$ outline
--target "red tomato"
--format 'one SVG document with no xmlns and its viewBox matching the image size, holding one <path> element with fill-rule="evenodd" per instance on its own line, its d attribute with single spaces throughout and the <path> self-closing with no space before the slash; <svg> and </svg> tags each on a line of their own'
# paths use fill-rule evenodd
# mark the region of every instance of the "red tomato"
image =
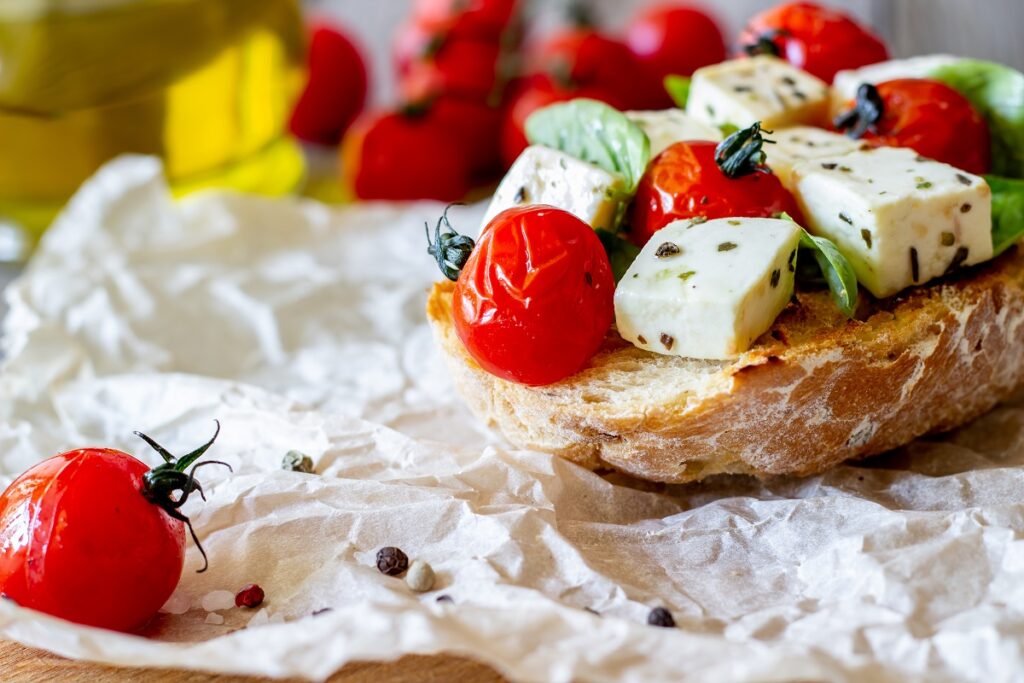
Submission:
<svg viewBox="0 0 1024 683">
<path fill-rule="evenodd" d="M 412 12 L 412 19 L 431 34 L 442 34 L 449 38 L 495 40 L 499 39 L 515 18 L 518 0 L 415 0 Z"/>
<path fill-rule="evenodd" d="M 308 78 L 306 86 L 292 112 L 289 128 L 295 136 L 305 141 L 328 145 L 336 145 L 348 127 L 364 108 L 368 90 L 367 70 L 359 50 L 342 32 L 326 24 L 314 24 L 312 28 L 308 54 Z"/>
<path fill-rule="evenodd" d="M 739 43 L 745 47 L 755 45 L 763 38 L 770 42 L 779 56 L 830 84 L 839 70 L 855 68 L 888 60 L 889 54 L 883 41 L 869 30 L 845 13 L 808 2 L 789 2 L 754 16 L 741 36 Z"/>
<path fill-rule="evenodd" d="M 457 279 L 453 300 L 454 328 L 471 356 L 486 370 L 503 379 L 534 386 L 547 385 L 565 378 L 581 370 L 598 349 L 614 319 L 614 281 L 608 257 L 593 229 L 572 214 L 552 207 L 538 205 L 508 209 L 491 220 Z"/>
<path fill-rule="evenodd" d="M 576 98 L 587 98 L 605 102 L 616 108 L 623 109 L 623 104 L 615 95 L 599 88 L 589 88 L 567 89 L 560 87 L 548 76 L 538 75 L 529 78 L 520 83 L 505 109 L 502 122 L 500 146 L 501 158 L 505 168 L 509 168 L 529 144 L 525 131 L 525 122 L 533 112 L 546 106 Z"/>
<path fill-rule="evenodd" d="M 20 605 L 81 624 L 122 631 L 134 630 L 150 621 L 175 590 L 183 569 L 187 518 L 178 514 L 172 492 L 180 499 L 198 488 L 160 482 L 159 468 L 153 469 L 126 453 L 108 449 L 81 449 L 55 456 L 31 468 L 9 486 L 0 499 L 0 591 Z M 203 453 L 213 442 L 170 465 L 182 464 L 175 477 L 187 477 L 183 470 L 191 464 L 190 456 Z"/>
<path fill-rule="evenodd" d="M 418 102 L 442 94 L 485 102 L 497 94 L 499 83 L 498 67 L 502 49 L 499 44 L 491 42 L 460 40 L 448 40 L 438 47 L 429 58 L 410 62 L 400 85 L 403 98 L 408 102 Z"/>
<path fill-rule="evenodd" d="M 705 12 L 689 6 L 672 3 L 653 5 L 634 18 L 627 28 L 625 40 L 630 49 L 646 70 L 655 76 L 659 85 L 668 74 L 690 75 L 699 68 L 724 61 L 727 56 L 725 41 L 717 22 Z M 672 101 L 665 93 L 662 101 L 665 107 L 672 107 Z"/>
<path fill-rule="evenodd" d="M 641 247 L 659 230 L 674 221 L 699 217 L 710 219 L 741 217 L 773 217 L 784 211 L 799 220 L 800 213 L 792 196 L 775 176 L 768 173 L 752 173 L 735 178 L 728 178 L 715 162 L 716 142 L 693 141 L 674 144 L 653 160 L 639 185 L 633 209 L 629 239 Z"/>
<path fill-rule="evenodd" d="M 416 62 L 429 59 L 439 50 L 445 39 L 445 35 L 432 34 L 416 22 L 407 22 L 402 24 L 396 32 L 393 47 L 393 59 L 396 71 L 400 78 L 407 76 Z"/>
<path fill-rule="evenodd" d="M 501 161 L 497 142 L 501 129 L 502 109 L 487 104 L 443 96 L 431 103 L 429 115 L 452 134 L 459 137 L 461 149 L 465 151 L 470 161 L 472 172 L 483 180 L 492 179 L 501 169 Z"/>
<path fill-rule="evenodd" d="M 943 162 L 975 174 L 986 174 L 991 168 L 990 132 L 986 121 L 963 95 L 943 83 L 921 79 L 899 79 L 879 84 L 876 91 L 881 101 L 881 118 L 876 121 L 864 121 L 870 126 L 861 138 L 876 145 L 911 148 L 928 158 Z"/>
<path fill-rule="evenodd" d="M 462 199 L 473 187 L 473 160 L 459 135 L 426 113 L 380 112 L 365 115 L 354 123 L 341 148 L 342 181 L 348 185 L 355 196 L 361 199 L 400 200 L 431 199 L 450 202 Z"/>
<path fill-rule="evenodd" d="M 621 103 L 625 109 L 645 109 L 659 106 L 664 101 L 664 92 L 659 79 L 656 83 L 639 64 L 627 46 L 623 43 L 586 28 L 565 31 L 554 35 L 537 47 L 529 59 L 532 73 L 545 73 L 566 90 L 596 88 L 607 93 Z"/>
</svg>

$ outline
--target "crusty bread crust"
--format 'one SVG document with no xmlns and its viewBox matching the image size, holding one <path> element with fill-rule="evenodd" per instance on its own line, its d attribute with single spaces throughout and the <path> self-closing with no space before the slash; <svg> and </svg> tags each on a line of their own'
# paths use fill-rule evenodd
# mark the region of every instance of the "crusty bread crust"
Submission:
<svg viewBox="0 0 1024 683">
<path fill-rule="evenodd" d="M 482 370 L 467 354 L 451 323 L 451 283 L 435 284 L 426 309 L 459 391 L 478 418 L 499 429 L 514 446 L 557 454 L 591 469 L 612 468 L 655 482 L 689 482 L 720 473 L 811 475 L 849 459 L 874 455 L 905 444 L 922 435 L 949 430 L 989 410 L 1024 382 L 1024 252 L 1016 248 L 992 262 L 885 301 L 864 301 L 854 321 L 841 320 L 825 292 L 801 293 L 752 350 L 734 361 L 710 362 L 662 356 L 635 348 L 611 331 L 598 353 L 581 373 L 551 386 L 530 388 L 499 379 Z"/>
</svg>

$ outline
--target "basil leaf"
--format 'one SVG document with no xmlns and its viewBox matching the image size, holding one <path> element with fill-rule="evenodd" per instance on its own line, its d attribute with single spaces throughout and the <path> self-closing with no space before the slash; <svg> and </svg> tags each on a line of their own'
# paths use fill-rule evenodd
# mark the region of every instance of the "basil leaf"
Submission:
<svg viewBox="0 0 1024 683">
<path fill-rule="evenodd" d="M 1012 68 L 995 63 L 977 60 L 965 60 L 936 69 L 929 77 L 943 82 L 958 91 L 968 99 L 988 121 L 992 140 L 993 174 L 1015 178 L 1024 178 L 1024 74 Z"/>
<path fill-rule="evenodd" d="M 677 75 L 667 75 L 663 81 L 663 86 L 677 107 L 681 109 L 685 109 L 688 101 L 692 79 L 688 77 Z"/>
<path fill-rule="evenodd" d="M 605 229 L 597 229 L 596 232 L 608 256 L 616 284 L 620 281 L 640 253 L 640 248 L 619 234 Z"/>
<path fill-rule="evenodd" d="M 858 297 L 858 288 L 856 276 L 852 267 L 833 242 L 824 237 L 814 236 L 804 230 L 799 242 L 802 248 L 813 250 L 814 256 L 831 292 L 833 299 L 838 307 L 848 318 L 852 318 L 857 307 Z"/>
<path fill-rule="evenodd" d="M 985 176 L 992 191 L 992 235 L 994 255 L 998 255 L 1010 248 L 1019 240 L 1024 237 L 1024 180 L 1011 179 L 994 176 Z"/>
<path fill-rule="evenodd" d="M 633 194 L 650 161 L 650 142 L 642 129 L 617 110 L 604 103 L 587 99 L 576 99 L 569 102 L 551 105 L 533 113 L 526 121 L 526 135 L 531 144 L 540 144 L 566 153 L 578 159 L 597 165 L 605 170 L 623 177 L 629 195 Z"/>
</svg>

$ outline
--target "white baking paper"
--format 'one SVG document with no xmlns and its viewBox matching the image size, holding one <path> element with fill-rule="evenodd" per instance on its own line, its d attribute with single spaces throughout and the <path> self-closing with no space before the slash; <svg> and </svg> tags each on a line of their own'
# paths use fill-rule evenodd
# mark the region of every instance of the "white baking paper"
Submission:
<svg viewBox="0 0 1024 683">
<path fill-rule="evenodd" d="M 409 653 L 452 653 L 474 657 L 518 681 L 783 681 L 1023 680 L 1024 664 L 1024 402 L 1004 406 L 951 436 L 922 441 L 863 466 L 846 466 L 817 478 L 760 483 L 741 478 L 667 489 L 605 479 L 544 454 L 515 451 L 475 424 L 453 392 L 422 315 L 426 289 L 437 274 L 425 252 L 424 221 L 434 221 L 444 207 L 432 203 L 328 208 L 315 203 L 212 194 L 172 203 L 154 160 L 126 157 L 104 168 L 76 197 L 10 294 L 0 389 L 0 484 L 51 453 L 86 445 L 109 445 L 154 460 L 131 430 L 141 429 L 180 451 L 206 440 L 217 417 L 224 429 L 211 454 L 234 465 L 235 475 L 205 468 L 210 502 L 187 505 L 210 556 L 211 571 L 196 575 L 200 557 L 191 548 L 181 585 L 145 638 L 82 628 L 0 603 L 0 635 L 68 656 L 109 663 L 322 679 L 350 661 L 394 659 Z M 421 596 L 374 569 L 375 550 L 389 544 L 432 563 L 439 589 Z M 249 581 L 263 585 L 268 601 L 257 611 L 233 608 L 230 596 Z M 294 448 L 314 458 L 319 476 L 280 471 L 281 457 Z M 672 610 L 678 629 L 647 627 L 647 611 L 658 604 Z M 472 233 L 481 212 L 479 207 L 454 211 L 454 224 Z"/>
</svg>

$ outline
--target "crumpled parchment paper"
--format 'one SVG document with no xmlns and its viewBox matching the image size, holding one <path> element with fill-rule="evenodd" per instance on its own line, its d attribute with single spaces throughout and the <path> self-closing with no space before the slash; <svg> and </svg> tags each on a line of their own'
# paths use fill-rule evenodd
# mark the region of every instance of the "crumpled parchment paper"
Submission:
<svg viewBox="0 0 1024 683">
<path fill-rule="evenodd" d="M 546 455 L 515 451 L 475 424 L 453 393 L 421 312 L 436 267 L 424 253 L 423 221 L 434 221 L 443 207 L 430 203 L 330 209 L 315 203 L 208 194 L 175 204 L 169 197 L 157 161 L 125 157 L 104 168 L 75 198 L 9 295 L 0 390 L 0 484 L 51 453 L 86 445 L 109 445 L 154 460 L 131 430 L 142 429 L 178 451 L 205 441 L 218 417 L 224 429 L 211 454 L 234 465 L 234 476 L 207 468 L 209 502 L 186 507 L 210 555 L 211 571 L 195 574 L 200 558 L 191 546 L 182 583 L 144 638 L 82 628 L 0 603 L 0 636 L 73 657 L 111 663 L 322 679 L 349 661 L 443 652 L 469 655 L 521 681 L 1022 680 L 1024 672 L 1024 406 L 1010 403 L 950 436 L 920 441 L 894 454 L 807 480 L 724 479 L 685 487 L 645 487 L 603 478 Z M 375 550 L 391 544 L 430 562 L 438 573 L 438 590 L 420 596 L 374 569 Z M 263 585 L 268 601 L 257 611 L 233 608 L 231 595 L 250 581 Z M 280 458 L 292 448 L 313 456 L 319 476 L 281 471 Z M 672 609 L 678 629 L 647 627 L 647 611 L 658 604 Z M 482 211 L 475 207 L 453 211 L 454 224 L 472 232 Z"/>
</svg>

